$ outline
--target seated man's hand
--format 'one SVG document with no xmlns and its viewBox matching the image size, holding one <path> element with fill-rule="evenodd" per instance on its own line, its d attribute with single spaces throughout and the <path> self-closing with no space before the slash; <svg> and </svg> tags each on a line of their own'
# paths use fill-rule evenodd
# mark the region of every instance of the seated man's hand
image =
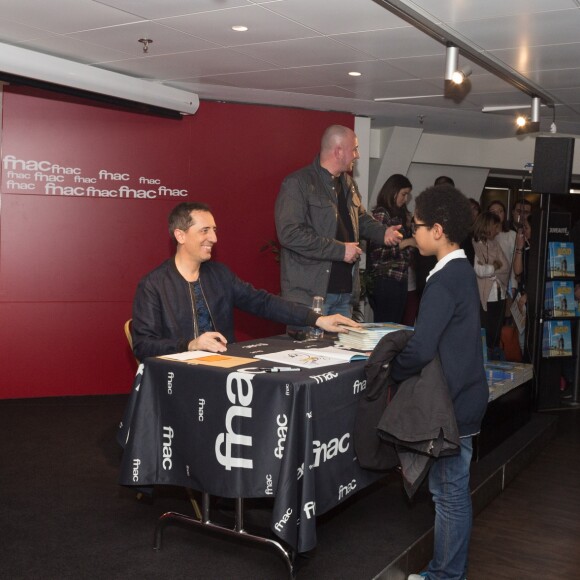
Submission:
<svg viewBox="0 0 580 580">
<path fill-rule="evenodd" d="M 319 317 L 316 322 L 316 326 L 328 332 L 348 332 L 345 326 L 356 328 L 361 328 L 360 324 L 340 314 L 332 314 L 334 315 L 323 316 Z"/>
<path fill-rule="evenodd" d="M 384 245 L 389 246 L 393 246 L 399 244 L 403 236 L 399 231 L 403 225 L 398 225 L 394 225 L 387 228 L 385 232 L 384 239 Z"/>
<path fill-rule="evenodd" d="M 227 340 L 223 335 L 218 332 L 206 332 L 191 341 L 188 346 L 188 351 L 199 350 L 213 352 L 225 352 L 227 349 Z"/>
</svg>

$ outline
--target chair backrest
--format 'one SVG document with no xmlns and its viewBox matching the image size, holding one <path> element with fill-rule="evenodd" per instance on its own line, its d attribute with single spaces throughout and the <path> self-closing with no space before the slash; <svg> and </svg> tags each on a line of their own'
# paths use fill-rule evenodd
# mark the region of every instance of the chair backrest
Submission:
<svg viewBox="0 0 580 580">
<path fill-rule="evenodd" d="M 124 327 L 125 336 L 126 336 L 128 342 L 132 352 L 133 350 L 133 344 L 131 331 L 132 319 L 130 319 L 125 322 Z M 139 366 L 140 362 L 135 356 L 135 360 Z"/>
</svg>

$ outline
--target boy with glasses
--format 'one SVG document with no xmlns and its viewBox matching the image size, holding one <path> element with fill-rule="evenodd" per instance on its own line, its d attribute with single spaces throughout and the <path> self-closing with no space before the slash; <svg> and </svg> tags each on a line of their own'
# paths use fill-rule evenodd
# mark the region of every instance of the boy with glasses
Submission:
<svg viewBox="0 0 580 580">
<path fill-rule="evenodd" d="M 436 509 L 433 557 L 426 571 L 420 574 L 410 574 L 408 580 L 435 579 L 464 580 L 466 576 L 468 551 L 472 520 L 472 510 L 469 483 L 469 471 L 472 452 L 472 436 L 478 433 L 487 406 L 489 391 L 484 372 L 479 310 L 479 294 L 474 270 L 459 245 L 467 235 L 471 222 L 471 207 L 467 198 L 458 190 L 451 186 L 429 187 L 417 197 L 412 230 L 420 255 L 437 257 L 437 263 L 430 273 L 423 293 L 413 336 L 391 365 L 391 376 L 397 383 L 419 373 L 426 364 L 438 356 L 452 401 L 460 438 L 460 451 L 457 455 L 442 456 L 435 460 L 429 472 L 429 487 Z"/>
</svg>

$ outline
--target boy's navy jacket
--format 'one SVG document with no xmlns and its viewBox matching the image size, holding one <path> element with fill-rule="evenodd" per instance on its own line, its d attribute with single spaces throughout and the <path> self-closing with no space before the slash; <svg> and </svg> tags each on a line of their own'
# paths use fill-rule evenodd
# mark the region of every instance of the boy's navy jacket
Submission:
<svg viewBox="0 0 580 580">
<path fill-rule="evenodd" d="M 355 452 L 362 467 L 370 469 L 385 470 L 401 464 L 404 487 L 411 498 L 427 473 L 434 458 L 459 452 L 459 435 L 452 403 L 438 357 L 426 365 L 419 374 L 413 376 L 396 385 L 390 377 L 390 363 L 405 346 L 414 333 L 409 330 L 400 330 L 384 336 L 378 343 L 365 366 L 367 385 L 357 411 L 354 433 Z"/>
</svg>

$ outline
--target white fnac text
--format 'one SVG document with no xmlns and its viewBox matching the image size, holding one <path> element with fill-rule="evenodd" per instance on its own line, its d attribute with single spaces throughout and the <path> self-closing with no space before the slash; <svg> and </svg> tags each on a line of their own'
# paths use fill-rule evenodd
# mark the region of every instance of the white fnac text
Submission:
<svg viewBox="0 0 580 580">
<path fill-rule="evenodd" d="M 313 451 L 315 459 L 314 463 L 309 467 L 311 469 L 319 466 L 321 462 L 323 463 L 335 457 L 340 453 L 345 453 L 349 448 L 350 433 L 346 433 L 341 437 L 332 439 L 327 443 L 322 443 L 318 440 L 313 441 Z"/>
<path fill-rule="evenodd" d="M 172 470 L 172 441 L 174 436 L 174 432 L 172 428 L 168 426 L 163 426 L 163 443 L 162 454 L 163 458 L 162 465 L 164 470 Z"/>
<path fill-rule="evenodd" d="M 266 483 L 265 494 L 268 495 L 272 495 L 273 493 L 273 479 L 271 474 L 267 474 L 266 477 Z"/>
<path fill-rule="evenodd" d="M 274 526 L 277 531 L 280 532 L 284 527 L 290 518 L 292 514 L 292 509 L 288 508 L 281 520 L 278 521 Z"/>
<path fill-rule="evenodd" d="M 252 375 L 238 372 L 228 374 L 226 386 L 226 391 L 228 399 L 232 404 L 226 413 L 225 424 L 226 433 L 220 433 L 217 437 L 215 443 L 215 452 L 217 461 L 229 471 L 233 468 L 240 468 L 253 469 L 253 460 L 245 458 L 233 456 L 233 445 L 252 448 L 252 437 L 234 432 L 233 424 L 235 417 L 252 419 L 252 410 L 250 406 L 253 396 Z M 242 425 L 243 421 L 237 421 L 238 426 Z M 222 452 L 222 445 L 225 450 Z"/>
<path fill-rule="evenodd" d="M 341 485 L 339 486 L 338 497 L 339 501 L 345 497 L 353 491 L 354 491 L 357 485 L 356 480 L 357 479 L 353 479 L 352 481 L 345 485 Z"/>
<path fill-rule="evenodd" d="M 278 442 L 277 447 L 274 452 L 274 455 L 279 459 L 283 458 L 284 446 L 288 429 L 288 422 L 287 417 L 284 413 L 283 415 L 277 415 L 277 423 L 278 427 L 277 432 Z"/>
</svg>

